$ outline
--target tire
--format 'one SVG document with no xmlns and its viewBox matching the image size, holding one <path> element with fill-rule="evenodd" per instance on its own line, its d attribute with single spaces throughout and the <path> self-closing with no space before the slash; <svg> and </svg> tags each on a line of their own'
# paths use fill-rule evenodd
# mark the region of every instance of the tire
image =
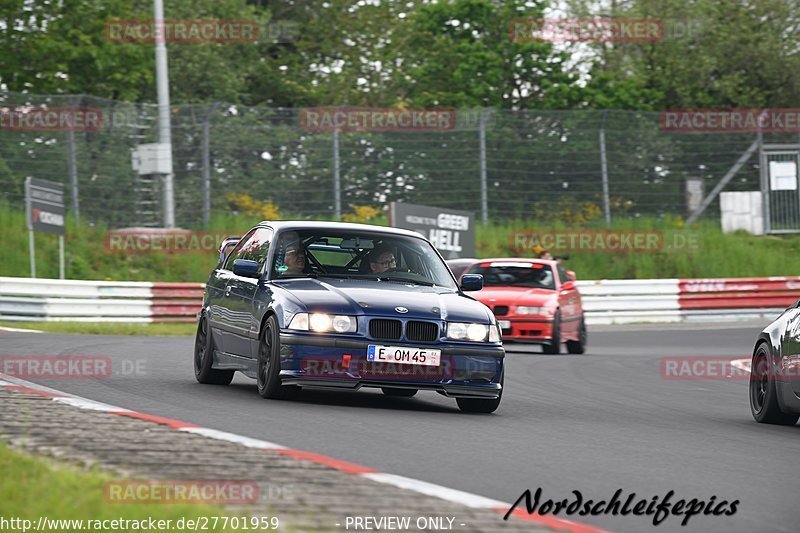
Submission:
<svg viewBox="0 0 800 533">
<path fill-rule="evenodd" d="M 207 320 L 204 315 L 199 321 L 196 335 L 194 353 L 194 370 L 195 376 L 198 382 L 205 384 L 228 385 L 232 381 L 235 371 L 233 370 L 218 370 L 212 368 L 213 360 L 214 343 L 211 330 L 208 326 Z"/>
<path fill-rule="evenodd" d="M 560 312 L 556 311 L 553 323 L 552 334 L 552 338 L 550 342 L 543 345 L 542 350 L 544 354 L 560 354 L 561 349 L 560 328 Z"/>
<path fill-rule="evenodd" d="M 502 399 L 503 390 L 501 389 L 500 395 L 495 399 L 456 398 L 457 405 L 462 412 L 469 413 L 482 413 L 487 414 L 492 413 L 497 410 Z M 501 385 L 504 385 L 504 376 L 501 379 Z"/>
<path fill-rule="evenodd" d="M 568 353 L 573 354 L 581 354 L 585 353 L 588 338 L 585 323 L 583 315 L 579 326 L 579 341 L 567 341 L 566 344 Z"/>
<path fill-rule="evenodd" d="M 297 387 L 281 385 L 280 370 L 280 337 L 278 324 L 274 315 L 270 315 L 266 322 L 260 339 L 257 363 L 257 386 L 258 392 L 263 398 L 276 399 L 287 399 L 296 391 Z"/>
<path fill-rule="evenodd" d="M 417 389 L 410 389 L 396 388 L 382 387 L 381 389 L 384 394 L 388 396 L 397 397 L 413 397 L 418 392 Z"/>
<path fill-rule="evenodd" d="M 757 348 L 752 360 L 749 387 L 749 391 L 751 412 L 755 420 L 760 423 L 784 425 L 792 425 L 796 424 L 800 415 L 784 413 L 779 408 L 777 397 L 777 386 L 772 368 L 772 358 L 771 350 L 767 343 L 761 343 Z"/>
</svg>

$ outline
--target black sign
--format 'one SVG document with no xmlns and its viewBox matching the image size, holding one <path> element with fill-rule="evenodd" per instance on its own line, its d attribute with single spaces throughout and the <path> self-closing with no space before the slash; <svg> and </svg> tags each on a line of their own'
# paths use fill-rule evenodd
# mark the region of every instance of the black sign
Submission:
<svg viewBox="0 0 800 533">
<path fill-rule="evenodd" d="M 64 193 L 62 184 L 31 178 L 27 178 L 25 184 L 27 221 L 29 229 L 42 232 L 61 235 L 65 234 L 65 211 L 63 199 Z"/>
<path fill-rule="evenodd" d="M 475 257 L 476 252 L 475 241 L 474 214 L 470 212 L 396 202 L 391 202 L 390 221 L 392 226 L 415 231 L 428 238 L 439 251 L 445 259 L 451 259 L 463 257 Z"/>
</svg>

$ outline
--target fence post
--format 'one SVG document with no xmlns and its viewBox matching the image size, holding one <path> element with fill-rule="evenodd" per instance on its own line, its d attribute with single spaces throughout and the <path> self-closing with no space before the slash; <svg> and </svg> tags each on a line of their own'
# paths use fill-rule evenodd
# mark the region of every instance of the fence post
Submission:
<svg viewBox="0 0 800 533">
<path fill-rule="evenodd" d="M 333 133 L 333 167 L 334 189 L 334 212 L 336 220 L 341 220 L 341 188 L 340 165 L 339 142 L 339 135 L 338 128 L 334 126 Z"/>
<path fill-rule="evenodd" d="M 210 178 L 210 120 L 212 115 L 219 103 L 212 103 L 207 112 L 205 118 L 203 125 L 202 146 L 202 174 L 203 184 L 202 188 L 203 196 L 203 212 L 202 214 L 204 227 L 208 227 L 210 220 L 210 191 L 211 187 Z"/>
<path fill-rule="evenodd" d="M 479 128 L 480 176 L 481 208 L 482 222 L 485 227 L 488 223 L 488 202 L 487 179 L 486 143 L 486 109 L 482 109 L 480 113 Z"/>
<path fill-rule="evenodd" d="M 68 168 L 72 201 L 72 211 L 76 221 L 79 219 L 79 195 L 76 158 L 74 134 L 73 127 L 68 127 L 67 132 Z M 72 107 L 73 111 L 76 107 L 77 99 L 73 100 Z"/>
<path fill-rule="evenodd" d="M 607 115 L 607 110 L 603 110 L 601 118 L 599 134 L 601 165 L 603 199 L 604 215 L 606 224 L 610 226 L 611 222 L 608 175 L 606 149 L 605 130 L 605 123 Z"/>
</svg>

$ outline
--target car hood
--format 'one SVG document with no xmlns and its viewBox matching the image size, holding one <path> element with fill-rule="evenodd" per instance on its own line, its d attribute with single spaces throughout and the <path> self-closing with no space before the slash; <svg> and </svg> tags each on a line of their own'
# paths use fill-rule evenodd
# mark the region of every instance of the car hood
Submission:
<svg viewBox="0 0 800 533">
<path fill-rule="evenodd" d="M 507 286 L 505 287 L 485 287 L 480 291 L 475 293 L 476 298 L 487 305 L 525 305 L 540 306 L 544 305 L 556 295 L 556 291 L 547 289 L 522 287 Z"/>
<path fill-rule="evenodd" d="M 491 312 L 486 306 L 472 298 L 448 289 L 393 282 L 370 280 L 336 279 L 297 279 L 272 283 L 276 293 L 280 293 L 300 310 L 311 312 L 323 312 L 335 314 L 358 314 L 399 317 L 487 323 L 491 321 Z M 408 309 L 408 313 L 397 313 L 396 306 Z"/>
</svg>

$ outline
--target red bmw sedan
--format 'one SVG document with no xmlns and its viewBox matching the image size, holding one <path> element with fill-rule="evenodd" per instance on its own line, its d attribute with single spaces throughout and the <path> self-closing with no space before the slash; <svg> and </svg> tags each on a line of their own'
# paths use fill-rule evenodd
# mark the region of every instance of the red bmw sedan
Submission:
<svg viewBox="0 0 800 533">
<path fill-rule="evenodd" d="M 525 258 L 497 258 L 479 260 L 467 260 L 461 259 L 448 261 L 457 277 L 461 274 L 482 274 L 484 281 L 484 289 L 471 295 L 492 309 L 501 328 L 504 343 L 514 342 L 542 344 L 544 353 L 560 354 L 562 344 L 566 344 L 567 352 L 580 355 L 586 351 L 587 333 L 580 293 L 575 286 L 575 274 L 556 261 Z"/>
</svg>

